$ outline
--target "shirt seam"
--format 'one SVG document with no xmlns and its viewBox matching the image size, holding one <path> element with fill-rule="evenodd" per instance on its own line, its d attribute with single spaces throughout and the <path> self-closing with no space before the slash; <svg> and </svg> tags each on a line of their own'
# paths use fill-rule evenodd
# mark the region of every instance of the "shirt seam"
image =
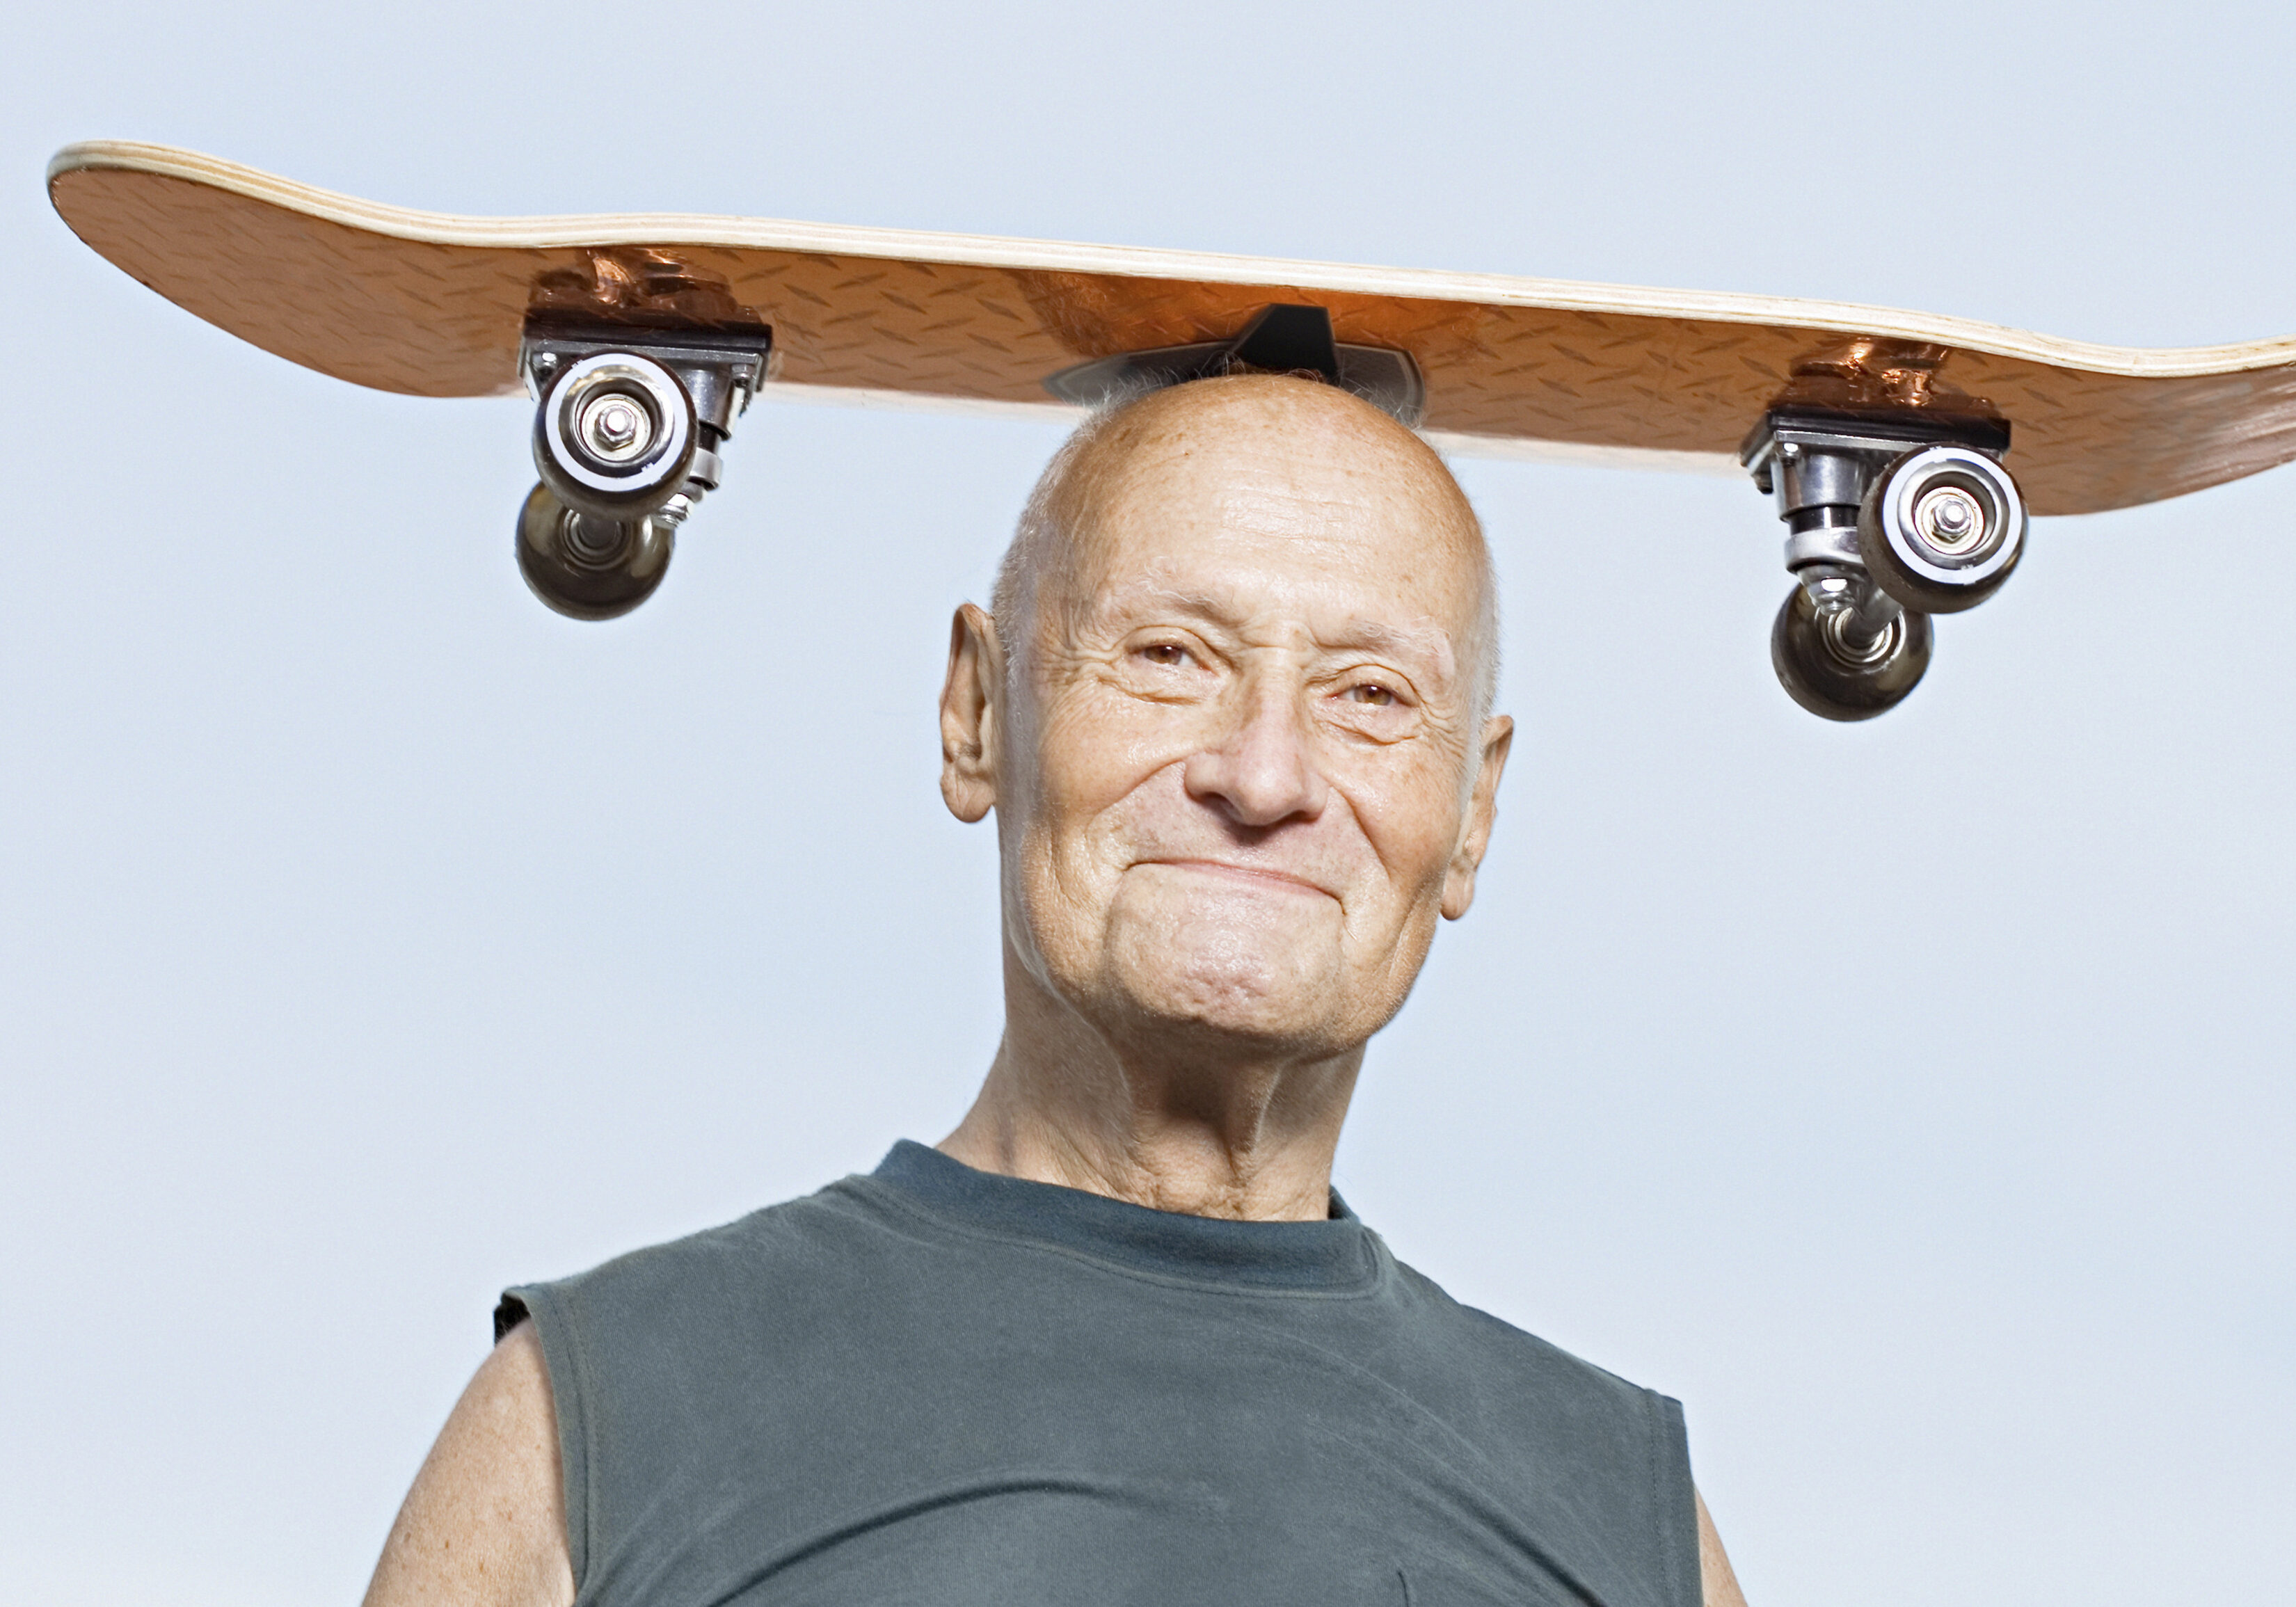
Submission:
<svg viewBox="0 0 2296 1607">
<path fill-rule="evenodd" d="M 1702 1602 L 1702 1581 L 1689 1569 L 1696 1554 L 1695 1488 L 1685 1462 L 1684 1470 L 1688 1488 L 1692 1543 L 1686 1553 L 1679 1526 L 1684 1513 L 1669 1500 L 1669 1469 L 1676 1445 L 1676 1414 L 1664 1395 L 1645 1390 L 1646 1409 L 1655 1420 L 1646 1449 L 1655 1510 L 1661 1514 L 1661 1533 L 1669 1537 L 1665 1546 L 1667 1571 L 1672 1575 L 1673 1600 L 1694 1607 Z"/>
<path fill-rule="evenodd" d="M 562 1497 L 566 1507 L 570 1557 L 576 1602 L 579 1602 L 594 1571 L 599 1455 L 594 1405 L 597 1398 L 591 1362 L 581 1333 L 582 1323 L 570 1308 L 574 1300 L 552 1285 L 539 1285 L 516 1291 L 543 1338 L 546 1359 L 550 1346 L 548 1336 L 554 1332 L 566 1359 L 570 1403 L 562 1402 L 555 1377 L 552 1378 L 554 1415 L 561 1415 L 571 1406 L 580 1466 L 562 1469 Z M 580 1530 L 578 1546 L 572 1531 L 578 1523 Z M 562 1416 L 560 1444 L 565 1443 Z M 567 1484 L 578 1484 L 578 1489 L 565 1489 Z"/>
<path fill-rule="evenodd" d="M 858 1176 L 841 1180 L 866 1201 L 893 1207 L 903 1215 L 944 1233 L 970 1241 L 1037 1250 L 1142 1283 L 1229 1298 L 1267 1298 L 1332 1300 L 1369 1298 L 1376 1293 L 1390 1277 L 1388 1258 L 1379 1253 L 1376 1236 L 1366 1228 L 1363 1256 L 1367 1264 L 1359 1284 L 1342 1288 L 1302 1288 L 1276 1285 L 1238 1286 L 1176 1275 L 1152 1272 L 1051 1241 L 954 1221 L 878 1179 Z"/>
</svg>

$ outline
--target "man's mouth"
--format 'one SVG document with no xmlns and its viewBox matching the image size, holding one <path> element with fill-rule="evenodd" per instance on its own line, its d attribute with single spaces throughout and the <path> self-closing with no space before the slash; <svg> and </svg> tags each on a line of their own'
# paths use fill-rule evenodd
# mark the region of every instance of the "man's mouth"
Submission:
<svg viewBox="0 0 2296 1607">
<path fill-rule="evenodd" d="M 1329 890 L 1299 875 L 1278 868 L 1207 857 L 1171 856 L 1137 862 L 1145 865 L 1157 865 L 1257 884 L 1271 890 L 1283 890 L 1334 898 L 1338 897 Z"/>
</svg>

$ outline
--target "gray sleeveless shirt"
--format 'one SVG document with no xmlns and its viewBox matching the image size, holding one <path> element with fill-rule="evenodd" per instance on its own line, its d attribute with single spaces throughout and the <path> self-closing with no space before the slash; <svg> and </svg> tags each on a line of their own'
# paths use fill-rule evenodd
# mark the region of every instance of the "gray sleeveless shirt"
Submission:
<svg viewBox="0 0 2296 1607">
<path fill-rule="evenodd" d="M 1338 1200 L 1324 1223 L 1237 1223 L 1157 1212 L 1085 1193 L 980 1172 L 905 1142 L 872 1174 L 567 1280 L 510 1291 L 497 1327 L 532 1314 L 554 1389 L 578 1607 L 1096 1607 L 1117 1603 L 1420 1607 L 1505 1602 L 1571 1607 L 1697 1607 L 1700 1595 L 1692 1488 L 1680 1408 L 1453 1300 L 1395 1259 Z"/>
</svg>

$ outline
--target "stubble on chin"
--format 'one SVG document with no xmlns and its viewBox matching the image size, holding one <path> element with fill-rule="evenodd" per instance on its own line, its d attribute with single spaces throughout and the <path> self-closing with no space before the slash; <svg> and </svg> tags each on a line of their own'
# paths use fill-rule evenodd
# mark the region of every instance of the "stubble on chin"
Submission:
<svg viewBox="0 0 2296 1607">
<path fill-rule="evenodd" d="M 1288 1043 L 1320 1042 L 1340 1027 L 1345 969 L 1340 907 L 1329 899 L 1289 890 L 1190 886 L 1190 875 L 1159 866 L 1141 866 L 1125 873 L 1107 910 L 1095 978 L 1104 1005 L 1136 1019 L 1195 1027 L 1252 1040 Z"/>
</svg>

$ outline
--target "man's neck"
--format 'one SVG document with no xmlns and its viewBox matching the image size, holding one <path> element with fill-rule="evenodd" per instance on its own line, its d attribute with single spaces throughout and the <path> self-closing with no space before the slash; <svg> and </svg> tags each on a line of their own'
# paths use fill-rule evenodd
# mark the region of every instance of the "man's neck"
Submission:
<svg viewBox="0 0 2296 1607">
<path fill-rule="evenodd" d="M 1361 1060 L 1361 1049 L 1319 1059 L 1259 1052 L 1229 1043 L 1204 1042 L 1182 1057 L 1146 1054 L 1095 1028 L 1025 972 L 1008 954 L 1005 1033 L 975 1104 L 939 1149 L 979 1169 L 1076 1188 L 1170 1212 L 1246 1220 L 1316 1220 L 1328 1216 L 1332 1161 Z"/>
</svg>

